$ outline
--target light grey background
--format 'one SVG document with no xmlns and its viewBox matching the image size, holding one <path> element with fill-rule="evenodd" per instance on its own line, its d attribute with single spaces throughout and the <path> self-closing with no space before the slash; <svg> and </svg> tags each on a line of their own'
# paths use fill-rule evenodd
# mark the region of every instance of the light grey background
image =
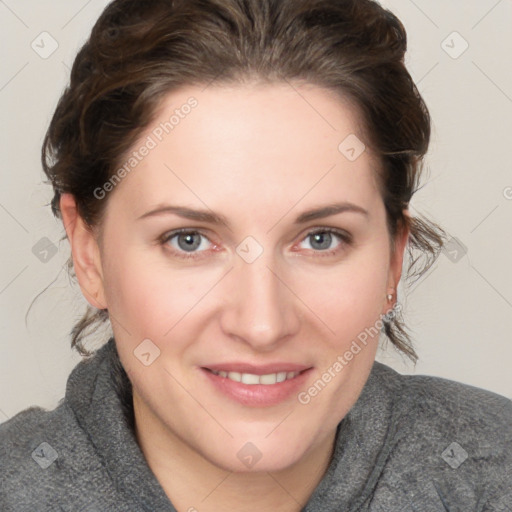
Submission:
<svg viewBox="0 0 512 512">
<path fill-rule="evenodd" d="M 416 367 L 399 357 L 389 343 L 387 352 L 379 350 L 378 359 L 403 373 L 436 375 L 495 391 L 512 399 L 512 239 L 512 0 L 386 0 L 381 3 L 399 16 L 408 31 L 409 49 L 406 62 L 432 114 L 433 136 L 428 158 L 426 184 L 412 200 L 412 212 L 422 212 L 442 225 L 448 233 L 467 248 L 467 252 L 453 244 L 449 254 L 443 254 L 433 268 L 405 297 L 402 288 L 398 292 L 420 359 Z M 1 59 L 0 80 L 0 108 L 2 112 L 0 214 L 2 233 L 2 264 L 0 274 L 0 300 L 2 357 L 0 361 L 0 422 L 33 404 L 52 409 L 63 396 L 68 374 L 81 358 L 70 349 L 69 331 L 86 307 L 78 287 L 69 282 L 65 266 L 70 251 L 61 224 L 52 215 L 48 204 L 52 196 L 51 186 L 45 184 L 40 162 L 40 147 L 55 105 L 67 81 L 72 60 L 107 2 L 103 0 L 66 0 L 39 2 L 32 0 L 0 0 Z M 108 336 L 108 330 L 98 334 L 98 347 Z M 46 288 L 35 303 L 24 322 L 31 301 Z M 49 56 L 52 46 L 54 38 L 59 47 Z"/>
</svg>

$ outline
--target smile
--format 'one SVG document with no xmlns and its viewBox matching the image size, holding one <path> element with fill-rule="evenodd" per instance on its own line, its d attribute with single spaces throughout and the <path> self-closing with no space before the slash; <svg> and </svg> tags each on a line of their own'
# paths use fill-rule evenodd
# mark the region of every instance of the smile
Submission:
<svg viewBox="0 0 512 512">
<path fill-rule="evenodd" d="M 259 374 L 237 371 L 219 365 L 216 369 L 201 367 L 200 369 L 206 380 L 220 396 L 227 398 L 248 407 L 271 407 L 292 399 L 299 391 L 305 387 L 312 371 L 312 367 L 304 369 L 290 368 L 291 364 L 286 364 L 288 370 L 271 373 Z M 237 363 L 236 366 L 251 366 Z M 253 371 L 262 371 L 262 367 Z M 279 364 L 273 364 L 274 368 Z M 264 370 L 269 372 L 270 368 Z M 234 362 L 231 366 L 235 366 Z"/>
<path fill-rule="evenodd" d="M 302 372 L 281 372 L 262 375 L 247 373 L 220 371 L 208 370 L 216 375 L 237 382 L 249 385 L 255 385 L 259 384 L 266 385 L 272 385 L 286 381 L 294 378 Z"/>
</svg>

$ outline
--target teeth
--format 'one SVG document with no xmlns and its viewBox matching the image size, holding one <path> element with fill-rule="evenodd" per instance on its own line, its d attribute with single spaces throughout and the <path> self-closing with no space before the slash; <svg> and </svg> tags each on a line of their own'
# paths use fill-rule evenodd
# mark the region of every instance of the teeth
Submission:
<svg viewBox="0 0 512 512">
<path fill-rule="evenodd" d="M 242 374 L 241 377 L 241 382 L 245 384 L 249 384 L 251 385 L 255 384 L 259 384 L 261 378 L 256 375 L 248 374 Z"/>
<path fill-rule="evenodd" d="M 237 382 L 241 382 L 242 376 L 243 375 L 237 372 L 229 372 L 227 376 L 229 379 Z"/>
<path fill-rule="evenodd" d="M 281 372 L 272 374 L 260 375 L 245 373 L 218 371 L 211 370 L 214 374 L 237 382 L 241 382 L 245 384 L 252 385 L 256 384 L 271 385 L 296 377 L 301 372 Z"/>
<path fill-rule="evenodd" d="M 275 384 L 275 383 L 284 381 L 285 379 L 282 378 L 283 373 L 279 373 L 275 374 L 269 374 L 260 376 L 259 381 L 259 383 L 269 385 Z M 284 373 L 285 378 L 286 378 L 286 374 Z"/>
</svg>

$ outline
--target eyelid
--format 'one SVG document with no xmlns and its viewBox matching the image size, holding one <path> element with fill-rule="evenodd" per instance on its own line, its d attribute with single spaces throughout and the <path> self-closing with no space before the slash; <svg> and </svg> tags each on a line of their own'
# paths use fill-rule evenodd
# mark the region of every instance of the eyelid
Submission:
<svg viewBox="0 0 512 512">
<path fill-rule="evenodd" d="M 199 234 L 211 241 L 209 237 L 205 234 L 205 230 L 198 228 L 176 228 L 178 229 L 171 230 L 165 233 L 159 237 L 159 241 L 163 241 L 164 242 L 169 240 L 175 236 L 181 234 L 185 233 L 189 234 L 191 233 L 195 234 Z"/>
<path fill-rule="evenodd" d="M 308 228 L 308 229 L 302 239 L 304 239 L 309 236 L 319 233 L 333 233 L 344 239 L 352 241 L 353 237 L 351 233 L 343 229 L 333 227 L 323 226 L 316 228 Z"/>
</svg>

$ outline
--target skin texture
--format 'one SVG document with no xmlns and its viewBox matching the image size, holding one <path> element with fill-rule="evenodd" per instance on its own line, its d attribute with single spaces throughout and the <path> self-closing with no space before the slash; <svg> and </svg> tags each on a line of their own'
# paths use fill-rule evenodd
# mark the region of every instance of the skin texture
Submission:
<svg viewBox="0 0 512 512">
<path fill-rule="evenodd" d="M 394 304 L 385 297 L 395 291 L 400 278 L 407 231 L 397 236 L 392 254 L 383 201 L 376 184 L 376 162 L 368 150 L 351 162 L 337 148 L 350 133 L 364 141 L 356 108 L 321 87 L 285 84 L 250 84 L 227 87 L 187 87 L 170 93 L 140 143 L 192 96 L 199 102 L 104 199 L 108 204 L 100 229 L 88 229 L 76 212 L 73 196 L 64 193 L 61 200 L 63 219 L 72 248 L 75 269 L 83 294 L 93 306 L 108 309 L 120 358 L 132 382 L 138 442 L 150 466 L 178 511 L 259 510 L 300 511 L 327 470 L 338 424 L 355 403 L 367 379 L 376 354 L 378 340 L 376 336 L 307 404 L 300 403 L 296 395 L 276 406 L 246 407 L 217 392 L 198 368 L 227 361 L 241 361 L 261 364 L 280 361 L 304 364 L 314 368 L 302 392 L 318 380 L 364 329 L 373 326 Z M 172 214 L 137 218 L 165 204 L 212 211 L 225 216 L 230 226 L 186 219 Z M 306 210 L 346 200 L 365 209 L 369 214 L 346 212 L 296 225 L 295 218 Z M 195 260 L 178 257 L 189 253 L 182 235 L 161 243 L 158 238 L 178 228 L 197 230 Z M 151 339 L 161 354 L 147 367 L 133 353 L 143 339 Z M 237 254 L 236 248 L 250 235 L 264 252 L 250 264 Z M 236 455 L 250 441 L 261 452 L 261 459 L 249 469 Z M 352 236 L 351 244 L 333 234 L 330 243 L 309 235 L 320 228 L 345 230 Z"/>
</svg>

